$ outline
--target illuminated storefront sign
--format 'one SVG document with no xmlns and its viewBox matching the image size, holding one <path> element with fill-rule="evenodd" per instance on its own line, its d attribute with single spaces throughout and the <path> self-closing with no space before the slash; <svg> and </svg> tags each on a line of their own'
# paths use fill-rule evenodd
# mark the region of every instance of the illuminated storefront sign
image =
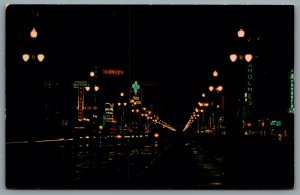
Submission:
<svg viewBox="0 0 300 195">
<path fill-rule="evenodd" d="M 103 75 L 113 75 L 117 76 L 125 74 L 124 73 L 124 71 L 122 70 L 108 69 L 103 69 L 102 72 Z"/>
<path fill-rule="evenodd" d="M 112 122 L 114 117 L 113 114 L 114 116 L 114 104 L 112 103 L 105 103 L 105 113 L 103 117 L 105 123 L 106 122 Z"/>
<path fill-rule="evenodd" d="M 281 121 L 272 120 L 271 122 L 270 120 L 270 126 L 281 126 Z"/>
<path fill-rule="evenodd" d="M 78 120 L 82 120 L 83 118 L 83 109 L 84 99 L 83 101 L 84 97 L 84 92 L 83 87 L 79 87 L 78 104 Z"/>
<path fill-rule="evenodd" d="M 290 113 L 294 113 L 295 109 L 294 104 L 294 79 L 295 79 L 294 75 L 294 71 L 293 69 L 289 72 L 290 88 L 290 106 L 288 112 Z"/>
<path fill-rule="evenodd" d="M 132 87 L 134 91 L 135 94 L 135 96 L 140 88 L 140 86 L 136 80 L 132 85 Z"/>
<path fill-rule="evenodd" d="M 130 101 L 132 103 L 135 105 L 139 104 L 143 104 L 142 103 L 139 96 L 135 95 L 135 97 L 134 95 Z"/>
<path fill-rule="evenodd" d="M 75 88 L 80 87 L 85 87 L 89 86 L 87 82 L 85 81 L 76 81 L 73 83 L 73 87 Z"/>
<path fill-rule="evenodd" d="M 253 89 L 254 85 L 253 72 L 253 66 L 252 64 L 248 64 L 247 69 L 247 100 L 248 106 L 252 107 L 253 105 Z"/>
<path fill-rule="evenodd" d="M 85 81 L 76 81 L 73 83 L 73 87 L 76 88 L 78 88 L 78 98 L 77 109 L 78 111 L 77 116 L 79 117 L 77 117 L 79 121 L 82 121 L 83 119 L 84 102 L 84 88 L 88 86 L 88 83 Z"/>
</svg>

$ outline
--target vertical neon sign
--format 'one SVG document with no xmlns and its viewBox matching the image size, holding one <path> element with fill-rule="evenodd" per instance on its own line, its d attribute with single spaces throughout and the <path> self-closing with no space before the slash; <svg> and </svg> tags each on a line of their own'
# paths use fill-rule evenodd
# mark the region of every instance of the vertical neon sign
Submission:
<svg viewBox="0 0 300 195">
<path fill-rule="evenodd" d="M 79 90 L 78 101 L 78 119 L 79 121 L 83 119 L 83 106 L 84 100 L 83 102 L 84 96 L 84 91 L 82 86 L 80 86 L 78 92 Z"/>
<path fill-rule="evenodd" d="M 294 69 L 290 70 L 289 72 L 290 88 L 290 106 L 288 112 L 290 113 L 294 113 L 295 110 L 294 105 L 294 81 L 295 77 L 294 73 Z"/>
<path fill-rule="evenodd" d="M 73 83 L 73 87 L 76 88 L 78 88 L 78 99 L 77 108 L 78 112 L 77 110 L 78 121 L 82 121 L 83 119 L 84 100 L 84 91 L 85 87 L 88 87 L 89 86 L 87 82 L 85 81 L 76 81 Z"/>
<path fill-rule="evenodd" d="M 253 76 L 253 66 L 252 64 L 248 64 L 247 71 L 247 97 L 248 95 L 247 99 L 248 105 L 249 107 L 253 107 L 253 83 L 254 85 Z"/>
</svg>

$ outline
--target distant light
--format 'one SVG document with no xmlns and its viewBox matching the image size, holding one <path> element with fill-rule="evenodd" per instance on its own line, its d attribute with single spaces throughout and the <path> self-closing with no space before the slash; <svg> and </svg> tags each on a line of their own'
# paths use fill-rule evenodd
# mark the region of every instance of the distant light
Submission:
<svg viewBox="0 0 300 195">
<path fill-rule="evenodd" d="M 38 34 L 35 28 L 34 27 L 30 33 L 31 38 L 35 38 L 39 35 Z"/>
<path fill-rule="evenodd" d="M 37 57 L 39 62 L 42 62 L 43 61 L 45 57 L 44 54 L 38 54 L 38 56 Z"/>
<path fill-rule="evenodd" d="M 155 138 L 158 138 L 159 136 L 158 132 L 157 134 L 156 132 L 154 135 Z"/>
<path fill-rule="evenodd" d="M 218 72 L 216 70 L 213 72 L 213 76 L 216 77 L 218 76 Z"/>
<path fill-rule="evenodd" d="M 248 63 L 249 62 L 253 59 L 253 55 L 251 54 L 247 54 L 245 55 L 245 59 Z"/>
<path fill-rule="evenodd" d="M 90 73 L 91 78 L 92 77 L 96 76 L 95 75 L 95 74 L 92 70 Z"/>
<path fill-rule="evenodd" d="M 117 139 L 121 139 L 123 137 L 121 135 L 117 135 L 116 137 Z"/>
<path fill-rule="evenodd" d="M 219 91 L 219 92 L 223 90 L 223 85 L 222 87 L 221 85 L 217 87 L 217 91 Z"/>
<path fill-rule="evenodd" d="M 90 87 L 88 86 L 84 88 L 87 90 L 85 91 L 89 91 L 90 89 Z"/>
<path fill-rule="evenodd" d="M 123 97 L 124 95 L 123 91 L 122 93 L 121 91 L 120 96 Z"/>
<path fill-rule="evenodd" d="M 212 91 L 214 90 L 214 87 L 213 86 L 209 86 L 209 90 Z"/>
<path fill-rule="evenodd" d="M 119 102 L 116 104 L 119 106 L 121 106 L 121 103 Z"/>
<path fill-rule="evenodd" d="M 124 106 L 127 106 L 127 102 L 124 102 Z"/>
<path fill-rule="evenodd" d="M 232 54 L 230 55 L 230 59 L 233 63 L 234 62 L 237 60 L 237 54 Z"/>
<path fill-rule="evenodd" d="M 95 85 L 94 90 L 97 92 L 99 90 L 99 86 Z"/>
<path fill-rule="evenodd" d="M 24 62 L 27 62 L 28 61 L 30 57 L 29 54 L 23 54 L 22 58 Z"/>
<path fill-rule="evenodd" d="M 202 97 L 205 97 L 205 93 L 202 93 Z"/>
<path fill-rule="evenodd" d="M 240 29 L 237 34 L 238 34 L 239 39 L 240 38 L 243 38 L 245 35 L 245 31 L 242 29 Z"/>
</svg>

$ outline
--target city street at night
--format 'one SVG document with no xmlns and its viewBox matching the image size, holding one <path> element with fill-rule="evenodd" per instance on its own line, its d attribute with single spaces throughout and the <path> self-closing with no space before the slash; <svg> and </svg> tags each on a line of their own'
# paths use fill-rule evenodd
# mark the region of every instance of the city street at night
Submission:
<svg viewBox="0 0 300 195">
<path fill-rule="evenodd" d="M 5 123 L 6 187 L 10 189 L 294 189 L 294 127 L 295 99 L 294 40 L 294 6 L 290 5 L 61 5 L 7 5 L 6 10 L 6 45 L 5 49 L 6 87 Z"/>
</svg>

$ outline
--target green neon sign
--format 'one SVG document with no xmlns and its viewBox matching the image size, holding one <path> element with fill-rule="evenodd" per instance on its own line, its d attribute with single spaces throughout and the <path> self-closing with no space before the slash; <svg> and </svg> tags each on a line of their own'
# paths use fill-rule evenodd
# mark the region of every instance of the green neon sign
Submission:
<svg viewBox="0 0 300 195">
<path fill-rule="evenodd" d="M 132 85 L 133 90 L 134 88 L 134 93 L 137 94 L 137 93 L 140 88 L 140 86 L 136 80 Z"/>
</svg>

